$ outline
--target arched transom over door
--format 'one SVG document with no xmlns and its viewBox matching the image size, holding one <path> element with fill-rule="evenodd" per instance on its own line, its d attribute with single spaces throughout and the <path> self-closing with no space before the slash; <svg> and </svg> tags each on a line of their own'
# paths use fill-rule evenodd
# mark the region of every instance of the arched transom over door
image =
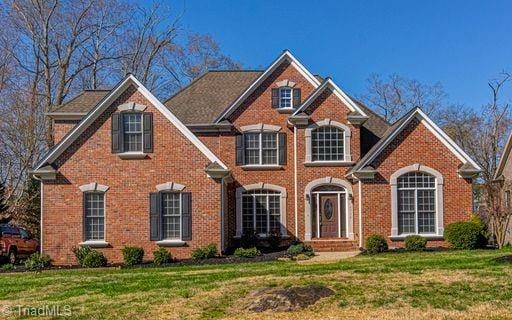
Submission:
<svg viewBox="0 0 512 320">
<path fill-rule="evenodd" d="M 306 206 L 305 205 L 306 213 L 306 230 L 305 239 L 308 241 L 312 239 L 325 238 L 342 238 L 353 239 L 353 235 L 352 191 L 351 184 L 344 180 L 328 177 L 315 180 L 309 183 L 305 190 Z"/>
</svg>

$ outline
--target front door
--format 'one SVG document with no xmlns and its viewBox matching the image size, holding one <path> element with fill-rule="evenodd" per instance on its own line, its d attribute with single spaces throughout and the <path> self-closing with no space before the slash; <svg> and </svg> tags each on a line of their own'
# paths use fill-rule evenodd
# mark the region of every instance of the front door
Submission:
<svg viewBox="0 0 512 320">
<path fill-rule="evenodd" d="M 319 194 L 319 210 L 320 236 L 329 238 L 330 237 L 339 237 L 338 228 L 339 224 L 338 217 L 338 194 Z"/>
</svg>

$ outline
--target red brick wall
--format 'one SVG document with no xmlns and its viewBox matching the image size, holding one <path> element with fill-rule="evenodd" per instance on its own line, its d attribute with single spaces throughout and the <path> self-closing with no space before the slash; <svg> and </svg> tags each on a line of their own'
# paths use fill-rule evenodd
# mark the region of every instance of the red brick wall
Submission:
<svg viewBox="0 0 512 320">
<path fill-rule="evenodd" d="M 390 176 L 399 169 L 417 163 L 430 167 L 438 171 L 443 175 L 444 183 L 444 225 L 457 221 L 470 219 L 472 211 L 472 186 L 471 181 L 458 176 L 457 169 L 463 163 L 418 120 L 414 120 L 404 130 L 384 151 L 372 164 L 378 171 L 375 181 L 363 181 L 363 235 L 365 239 L 372 234 L 379 234 L 387 237 L 391 235 L 391 188 L 389 182 Z M 429 245 L 441 245 L 445 243 L 438 241 L 429 241 Z M 394 246 L 402 246 L 404 242 L 389 242 Z"/>
<path fill-rule="evenodd" d="M 54 120 L 53 122 L 54 138 L 54 143 L 56 144 L 61 141 L 64 136 L 80 121 L 77 120 Z"/>
<path fill-rule="evenodd" d="M 112 247 L 101 249 L 110 262 L 122 262 L 121 248 L 126 245 L 143 247 L 146 253 L 145 258 L 150 259 L 154 250 L 158 248 L 154 242 L 149 240 L 149 193 L 156 191 L 156 185 L 167 182 L 175 182 L 186 186 L 186 191 L 192 192 L 192 241 L 187 242 L 186 246 L 169 249 L 174 256 L 180 258 L 188 257 L 194 248 L 214 242 L 220 249 L 220 184 L 206 176 L 204 168 L 210 161 L 150 103 L 132 86 L 100 116 L 74 143 L 57 161 L 59 174 L 56 181 L 48 181 L 44 182 L 43 225 L 43 251 L 51 256 L 55 264 L 72 264 L 77 263 L 70 249 L 82 242 L 82 194 L 78 186 L 94 182 L 110 187 L 106 194 L 106 240 Z M 149 154 L 146 159 L 132 160 L 123 160 L 111 152 L 111 114 L 116 111 L 117 106 L 128 101 L 142 104 L 148 107 L 146 111 L 153 112 L 154 140 L 154 153 Z"/>
</svg>

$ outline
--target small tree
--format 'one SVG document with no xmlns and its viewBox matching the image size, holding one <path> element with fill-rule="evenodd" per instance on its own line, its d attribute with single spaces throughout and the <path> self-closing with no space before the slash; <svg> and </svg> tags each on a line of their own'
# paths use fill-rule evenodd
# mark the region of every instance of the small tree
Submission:
<svg viewBox="0 0 512 320">
<path fill-rule="evenodd" d="M 505 183 L 501 182 L 491 182 L 486 188 L 486 200 L 488 215 L 488 226 L 490 233 L 493 237 L 493 239 L 498 247 L 501 248 L 505 245 L 507 231 L 508 231 L 512 214 L 512 206 L 504 202 L 505 196 L 505 190 L 509 190 L 512 186 L 509 181 Z"/>
</svg>

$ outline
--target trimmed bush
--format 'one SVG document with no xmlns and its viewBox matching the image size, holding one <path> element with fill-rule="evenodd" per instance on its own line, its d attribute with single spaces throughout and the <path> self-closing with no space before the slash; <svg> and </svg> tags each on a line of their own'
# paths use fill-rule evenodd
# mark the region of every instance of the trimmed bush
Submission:
<svg viewBox="0 0 512 320">
<path fill-rule="evenodd" d="M 409 251 L 421 251 L 425 249 L 427 243 L 427 239 L 421 236 L 417 235 L 410 235 L 405 238 L 404 242 L 405 246 L 405 249 Z"/>
<path fill-rule="evenodd" d="M 172 261 L 172 257 L 171 253 L 166 250 L 165 248 L 161 247 L 159 249 L 154 251 L 153 253 L 154 257 L 154 264 L 158 266 L 164 264 L 170 263 Z"/>
<path fill-rule="evenodd" d="M 452 248 L 459 249 L 475 249 L 479 247 L 484 241 L 481 226 L 475 223 L 470 221 L 464 222 L 457 222 L 447 225 L 444 232 L 444 236 L 446 240 L 451 246 Z"/>
<path fill-rule="evenodd" d="M 268 236 L 267 241 L 270 247 L 270 248 L 275 250 L 279 248 L 281 241 L 281 235 L 279 230 L 273 230 Z"/>
<path fill-rule="evenodd" d="M 123 258 L 124 260 L 124 264 L 127 266 L 132 266 L 140 264 L 142 264 L 144 255 L 144 252 L 143 248 L 139 247 L 131 247 L 127 246 L 122 249 Z"/>
<path fill-rule="evenodd" d="M 95 250 L 91 250 L 84 258 L 82 264 L 83 267 L 88 268 L 94 268 L 103 267 L 107 265 L 107 260 L 105 256 L 100 252 Z"/>
<path fill-rule="evenodd" d="M 310 245 L 306 245 L 304 246 L 304 250 L 303 252 L 306 256 L 311 257 L 315 256 L 314 255 L 314 251 L 313 249 Z"/>
<path fill-rule="evenodd" d="M 39 253 L 35 253 L 30 256 L 30 257 L 26 259 L 24 264 L 25 264 L 26 269 L 30 271 L 38 271 L 38 272 L 50 266 L 51 260 L 48 255 L 40 255 Z"/>
<path fill-rule="evenodd" d="M 86 246 L 82 246 L 78 247 L 74 247 L 72 250 L 80 265 L 83 266 L 83 263 L 84 259 L 92 250 L 90 247 Z"/>
<path fill-rule="evenodd" d="M 252 258 L 257 256 L 261 254 L 259 250 L 255 247 L 247 249 L 243 248 L 239 247 L 241 248 L 237 248 L 234 252 L 234 255 L 237 257 L 248 258 Z"/>
<path fill-rule="evenodd" d="M 7 272 L 15 270 L 15 268 L 13 264 L 9 263 L 2 265 L 1 269 L 3 270 L 1 271 Z"/>
<path fill-rule="evenodd" d="M 212 243 L 205 247 L 195 249 L 192 253 L 192 258 L 196 260 L 199 260 L 211 258 L 217 256 L 217 250 L 216 245 Z"/>
<path fill-rule="evenodd" d="M 258 239 L 255 231 L 253 230 L 248 230 L 241 236 L 240 241 L 240 246 L 243 248 L 251 248 L 255 246 L 256 246 L 257 242 Z"/>
<path fill-rule="evenodd" d="M 376 234 L 369 236 L 366 241 L 366 252 L 370 254 L 382 253 L 388 250 L 388 246 L 386 241 L 384 237 L 380 235 L 374 235 Z"/>
<path fill-rule="evenodd" d="M 290 246 L 287 250 L 287 254 L 291 256 L 295 256 L 304 252 L 304 245 L 300 243 L 299 244 L 295 244 L 291 245 Z"/>
</svg>

